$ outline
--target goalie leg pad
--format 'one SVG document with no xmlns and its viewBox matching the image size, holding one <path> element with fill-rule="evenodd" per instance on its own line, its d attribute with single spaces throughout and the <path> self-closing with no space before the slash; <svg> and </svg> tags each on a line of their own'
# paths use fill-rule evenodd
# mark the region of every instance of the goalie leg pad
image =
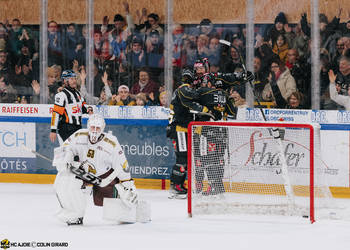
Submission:
<svg viewBox="0 0 350 250">
<path fill-rule="evenodd" d="M 104 198 L 103 207 L 103 219 L 110 221 L 113 221 L 127 223 L 133 223 L 137 222 L 146 223 L 151 221 L 151 206 L 147 201 L 141 200 L 137 202 L 136 206 L 130 207 L 126 206 L 120 199 L 112 198 Z"/>
<path fill-rule="evenodd" d="M 136 207 L 136 220 L 137 222 L 146 223 L 151 221 L 151 208 L 150 203 L 144 200 L 139 200 Z"/>
<path fill-rule="evenodd" d="M 136 206 L 128 207 L 121 199 L 111 198 L 104 198 L 103 203 L 103 219 L 110 221 L 120 222 L 127 223 L 135 223 L 136 221 Z"/>
<path fill-rule="evenodd" d="M 57 175 L 55 180 L 54 187 L 55 191 L 62 207 L 62 208 L 58 216 L 61 220 L 66 221 L 73 219 L 80 218 L 84 216 L 86 207 L 86 196 L 81 188 L 84 183 L 80 180 L 75 178 L 75 175 L 67 171 L 60 171 Z"/>
</svg>

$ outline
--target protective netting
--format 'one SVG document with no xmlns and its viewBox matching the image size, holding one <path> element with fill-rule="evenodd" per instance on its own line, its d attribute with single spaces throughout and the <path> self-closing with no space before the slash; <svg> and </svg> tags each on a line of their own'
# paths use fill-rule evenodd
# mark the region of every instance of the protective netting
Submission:
<svg viewBox="0 0 350 250">
<path fill-rule="evenodd" d="M 318 218 L 322 214 L 329 215 L 332 196 L 325 180 L 326 165 L 322 161 L 320 153 L 320 131 L 319 126 L 303 125 L 304 124 L 281 127 L 278 132 L 272 132 L 273 124 L 263 123 L 252 126 L 248 123 L 204 123 L 191 126 L 191 164 L 190 191 L 190 210 L 192 214 L 216 214 L 241 212 L 245 213 L 264 214 L 298 215 L 312 217 L 313 210 Z M 310 175 L 313 175 L 314 182 L 312 191 L 314 198 L 310 195 Z M 273 138 L 278 134 L 285 135 L 282 140 Z M 285 155 L 285 162 L 281 156 L 281 152 Z M 315 171 L 310 171 L 313 164 Z"/>
</svg>

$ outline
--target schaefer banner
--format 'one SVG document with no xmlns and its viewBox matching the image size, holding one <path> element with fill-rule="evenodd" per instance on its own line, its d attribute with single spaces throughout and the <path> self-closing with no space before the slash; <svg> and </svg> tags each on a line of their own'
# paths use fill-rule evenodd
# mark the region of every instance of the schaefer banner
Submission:
<svg viewBox="0 0 350 250">
<path fill-rule="evenodd" d="M 229 138 L 228 162 L 229 167 L 225 170 L 225 178 L 231 182 L 246 183 L 284 184 L 282 173 L 282 161 L 280 157 L 280 148 L 278 144 L 269 133 L 268 129 L 259 127 L 254 128 L 250 127 L 230 127 Z M 284 137 L 282 151 L 285 157 L 289 177 L 292 185 L 309 185 L 310 177 L 310 130 L 298 128 L 286 128 Z M 316 129 L 315 131 L 318 136 L 316 136 L 314 152 L 315 167 L 315 183 L 325 185 L 327 176 L 334 176 L 335 181 L 333 185 L 339 185 L 340 180 L 344 185 L 347 181 L 348 176 L 344 174 L 340 175 L 338 169 L 335 169 L 328 165 L 322 160 L 321 156 L 319 140 L 319 134 Z M 236 138 L 239 134 L 239 139 Z"/>
<path fill-rule="evenodd" d="M 124 150 L 130 166 L 132 177 L 137 178 L 165 179 L 169 178 L 171 168 L 175 162 L 175 155 L 171 141 L 167 138 L 165 128 L 168 123 L 169 110 L 162 107 L 140 107 L 100 106 L 93 106 L 94 112 L 102 114 L 105 117 L 107 125 L 105 131 L 111 133 L 117 137 Z M 0 107 L 1 112 L 0 117 L 1 126 L 0 133 L 1 146 L 0 159 L 0 169 L 2 173 L 23 173 L 46 174 L 57 174 L 56 169 L 51 166 L 51 162 L 31 152 L 34 151 L 43 156 L 49 159 L 53 159 L 53 153 L 54 147 L 58 147 L 58 143 L 52 143 L 49 139 L 52 105 L 32 105 L 10 104 L 1 104 Z M 83 127 L 85 127 L 87 119 L 83 119 Z M 27 122 L 19 122 L 23 120 Z"/>
</svg>

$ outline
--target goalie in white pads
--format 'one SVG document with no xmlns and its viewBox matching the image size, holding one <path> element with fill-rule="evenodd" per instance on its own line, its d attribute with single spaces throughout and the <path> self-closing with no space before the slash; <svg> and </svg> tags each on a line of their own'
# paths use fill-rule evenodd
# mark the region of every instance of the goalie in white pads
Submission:
<svg viewBox="0 0 350 250">
<path fill-rule="evenodd" d="M 116 137 L 110 134 L 104 133 L 105 121 L 99 114 L 92 114 L 88 121 L 87 129 L 80 129 L 68 138 L 60 148 L 55 151 L 55 156 L 53 164 L 59 170 L 54 185 L 58 199 L 62 208 L 58 216 L 69 225 L 76 225 L 83 224 L 83 219 L 86 207 L 86 196 L 84 191 L 88 185 L 92 185 L 94 205 L 98 206 L 104 206 L 104 217 L 105 218 L 123 222 L 126 216 L 125 222 L 136 222 L 136 217 L 143 222 L 150 220 L 149 208 L 147 203 L 138 201 L 138 196 L 134 182 L 130 175 L 128 163 L 124 153 Z M 106 209 L 104 203 L 108 198 L 107 207 Z M 120 211 L 113 211 L 118 208 Z"/>
</svg>

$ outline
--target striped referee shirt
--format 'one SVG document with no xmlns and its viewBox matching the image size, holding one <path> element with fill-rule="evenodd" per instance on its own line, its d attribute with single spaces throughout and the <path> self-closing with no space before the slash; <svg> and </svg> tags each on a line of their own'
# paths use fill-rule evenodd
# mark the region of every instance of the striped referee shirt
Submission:
<svg viewBox="0 0 350 250">
<path fill-rule="evenodd" d="M 74 89 L 66 86 L 63 90 L 55 95 L 55 99 L 54 106 L 52 114 L 51 123 L 51 132 L 56 132 L 59 123 L 65 123 L 75 125 L 81 125 L 82 115 L 83 113 L 87 113 L 86 103 L 81 95 L 78 91 Z"/>
</svg>

